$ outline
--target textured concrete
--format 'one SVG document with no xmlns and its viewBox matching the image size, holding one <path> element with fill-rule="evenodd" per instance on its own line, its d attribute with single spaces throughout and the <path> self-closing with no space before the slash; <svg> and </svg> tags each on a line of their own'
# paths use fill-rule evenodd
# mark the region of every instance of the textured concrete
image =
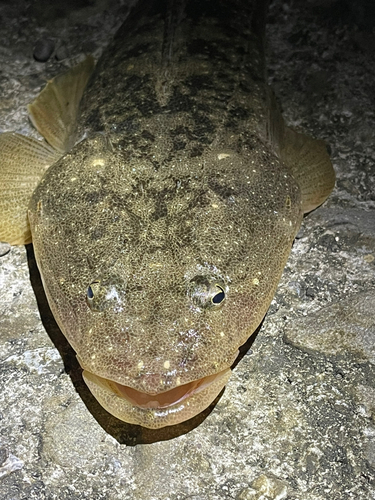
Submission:
<svg viewBox="0 0 375 500">
<path fill-rule="evenodd" d="M 375 186 L 374 114 L 375 38 L 372 29 L 375 19 L 371 0 L 364 0 L 351 7 L 349 2 L 312 0 L 289 3 L 277 0 L 271 5 L 268 31 L 270 80 L 289 123 L 328 142 L 338 179 L 337 187 L 325 206 L 306 216 L 269 312 L 252 345 L 235 368 L 225 392 L 215 406 L 191 422 L 156 432 L 118 422 L 99 407 L 84 385 L 74 355 L 49 314 L 30 248 L 0 247 L 0 497 L 8 500 L 103 499 L 201 500 L 206 499 L 266 500 L 375 499 L 375 354 Z M 69 60 L 89 51 L 96 55 L 126 14 L 126 6 L 117 7 L 115 2 L 98 1 L 78 10 L 47 8 L 50 3 L 14 1 L 0 5 L 0 130 L 34 134 L 27 121 L 26 104 L 37 94 L 44 81 L 64 68 Z M 55 54 L 44 64 L 32 58 L 35 42 L 42 37 L 55 41 Z"/>
</svg>

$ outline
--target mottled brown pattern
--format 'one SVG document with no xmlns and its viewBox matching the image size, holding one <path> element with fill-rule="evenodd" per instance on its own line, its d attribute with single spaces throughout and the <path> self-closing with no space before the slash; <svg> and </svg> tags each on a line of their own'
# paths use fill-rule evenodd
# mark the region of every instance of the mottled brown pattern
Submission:
<svg viewBox="0 0 375 500">
<path fill-rule="evenodd" d="M 302 216 L 300 190 L 289 169 L 279 160 L 277 138 L 282 136 L 282 120 L 278 120 L 279 133 L 268 137 L 270 112 L 264 73 L 262 35 L 253 16 L 257 2 L 189 2 L 183 15 L 182 2 L 173 2 L 164 13 L 164 2 L 148 2 L 148 12 L 131 16 L 103 55 L 84 98 L 79 130 L 88 136 L 50 169 L 33 195 L 30 215 L 35 251 L 52 310 L 85 369 L 87 383 L 101 403 L 121 419 L 150 427 L 168 426 L 195 415 L 209 404 L 228 378 L 226 371 L 236 357 L 237 349 L 258 326 L 272 298 Z M 223 371 L 223 377 L 205 389 L 166 407 L 141 408 L 119 397 L 120 384 L 162 399 L 160 394 Z M 215 292 L 226 296 L 221 304 L 213 304 Z"/>
</svg>

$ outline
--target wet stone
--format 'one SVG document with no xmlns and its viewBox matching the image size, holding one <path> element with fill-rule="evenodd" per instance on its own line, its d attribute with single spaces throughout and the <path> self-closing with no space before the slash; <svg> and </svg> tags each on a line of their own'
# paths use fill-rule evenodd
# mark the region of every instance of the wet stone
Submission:
<svg viewBox="0 0 375 500">
<path fill-rule="evenodd" d="M 52 40 L 48 38 L 40 38 L 35 44 L 33 54 L 34 59 L 39 62 L 46 62 L 51 56 L 54 50 L 55 46 L 55 42 Z"/>
<path fill-rule="evenodd" d="M 59 61 L 66 59 L 69 57 L 69 52 L 67 46 L 64 44 L 60 44 L 56 49 L 55 54 L 55 58 Z"/>
<path fill-rule="evenodd" d="M 343 355 L 349 352 L 358 355 L 360 359 L 368 360 L 375 365 L 375 319 L 374 314 L 375 290 L 369 290 L 357 294 L 353 293 L 346 299 L 321 309 L 317 313 L 311 314 L 299 321 L 295 321 L 287 328 L 284 339 L 296 347 L 308 351 L 316 351 L 331 355 Z"/>
<path fill-rule="evenodd" d="M 0 258 L 6 255 L 10 252 L 11 248 L 11 246 L 7 243 L 0 242 Z"/>
</svg>

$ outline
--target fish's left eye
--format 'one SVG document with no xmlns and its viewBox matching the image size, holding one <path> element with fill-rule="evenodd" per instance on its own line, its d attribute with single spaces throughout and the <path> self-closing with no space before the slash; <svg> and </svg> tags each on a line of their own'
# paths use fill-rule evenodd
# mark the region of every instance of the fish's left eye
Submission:
<svg viewBox="0 0 375 500">
<path fill-rule="evenodd" d="M 206 276 L 198 275 L 191 279 L 188 286 L 188 295 L 196 306 L 205 309 L 218 309 L 224 303 L 226 296 L 226 285 L 220 280 L 219 284 L 216 277 L 213 281 L 212 277 Z"/>
<path fill-rule="evenodd" d="M 224 289 L 220 286 L 216 284 L 217 293 L 212 297 L 212 303 L 215 305 L 219 305 L 224 301 L 225 297 L 225 293 Z"/>
</svg>

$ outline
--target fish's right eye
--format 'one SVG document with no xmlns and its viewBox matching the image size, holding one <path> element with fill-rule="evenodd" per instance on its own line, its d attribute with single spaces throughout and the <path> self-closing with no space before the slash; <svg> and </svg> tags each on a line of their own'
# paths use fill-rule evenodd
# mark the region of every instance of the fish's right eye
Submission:
<svg viewBox="0 0 375 500">
<path fill-rule="evenodd" d="M 110 309 L 114 312 L 122 312 L 124 304 L 126 287 L 124 282 L 125 281 L 117 277 L 107 277 L 103 278 L 97 279 L 90 283 L 86 290 L 86 303 L 92 312 L 102 312 L 107 309 Z"/>
<path fill-rule="evenodd" d="M 216 288 L 215 292 L 216 292 L 211 299 L 213 304 L 217 306 L 221 304 L 224 300 L 226 296 L 223 287 L 217 284 L 216 283 Z"/>
<path fill-rule="evenodd" d="M 87 290 L 87 298 L 89 301 L 93 299 L 98 291 L 98 290 L 100 286 L 100 282 L 97 280 L 95 281 L 93 281 L 89 286 Z"/>
<path fill-rule="evenodd" d="M 100 298 L 102 294 L 100 292 L 101 287 L 101 283 L 99 280 L 95 280 L 88 286 L 86 294 L 86 301 L 89 307 L 92 311 L 99 311 L 103 309 Z"/>
</svg>

